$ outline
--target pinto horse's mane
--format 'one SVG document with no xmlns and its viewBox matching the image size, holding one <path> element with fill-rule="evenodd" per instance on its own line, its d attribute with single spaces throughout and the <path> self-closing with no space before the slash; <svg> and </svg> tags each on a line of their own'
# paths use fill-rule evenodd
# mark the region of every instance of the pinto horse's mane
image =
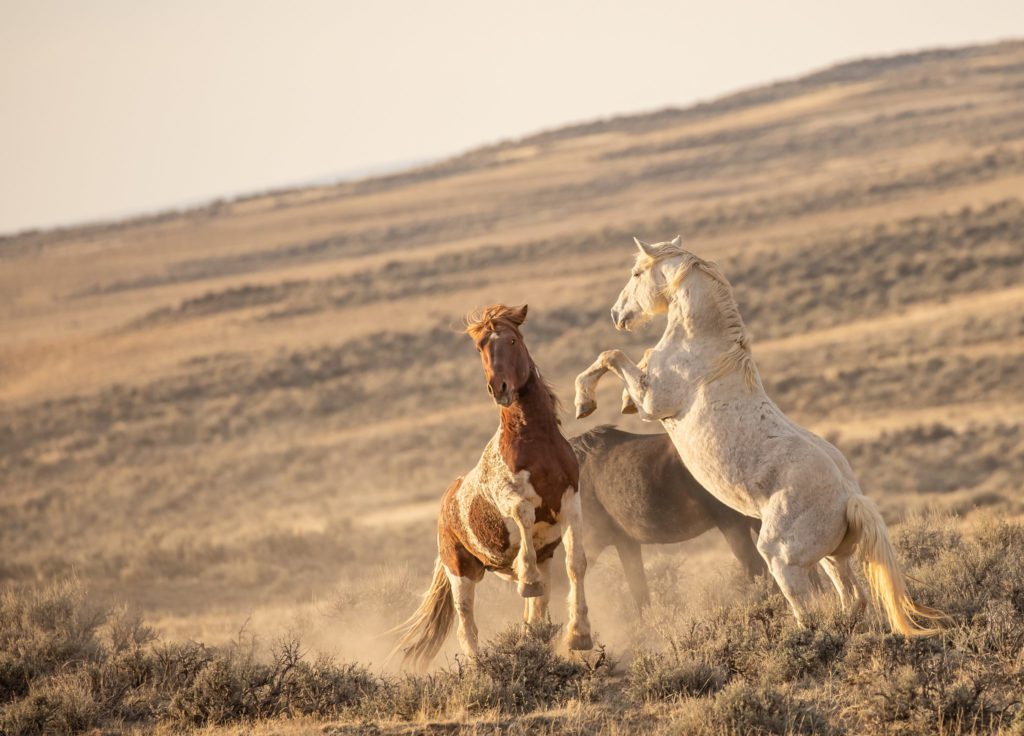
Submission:
<svg viewBox="0 0 1024 736">
<path fill-rule="evenodd" d="M 524 313 L 514 308 L 501 304 L 496 304 L 474 311 L 466 316 L 464 332 L 477 341 L 484 332 L 494 332 L 499 325 L 508 327 L 513 330 L 526 349 L 525 341 L 519 328 L 522 323 Z M 531 371 L 538 384 L 549 399 L 556 421 L 560 426 L 561 403 L 552 386 L 542 375 L 537 365 L 530 355 Z"/>
<path fill-rule="evenodd" d="M 678 257 L 682 259 L 681 267 L 665 286 L 665 296 L 671 300 L 688 274 L 693 270 L 697 270 L 709 277 L 713 297 L 725 325 L 725 336 L 735 344 L 719 358 L 712 372 L 703 379 L 705 383 L 709 383 L 739 369 L 749 390 L 754 390 L 759 383 L 747 332 L 734 296 L 733 288 L 716 262 L 704 260 L 671 241 L 660 245 L 656 258 L 642 253 L 637 256 L 637 266 L 646 269 L 667 258 Z"/>
</svg>

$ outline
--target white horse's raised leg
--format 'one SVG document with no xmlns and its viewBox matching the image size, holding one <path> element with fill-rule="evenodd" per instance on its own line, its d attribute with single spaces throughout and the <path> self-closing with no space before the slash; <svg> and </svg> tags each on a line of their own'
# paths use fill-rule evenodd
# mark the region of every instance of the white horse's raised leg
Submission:
<svg viewBox="0 0 1024 736">
<path fill-rule="evenodd" d="M 591 366 L 577 376 L 575 383 L 575 396 L 574 401 L 577 419 L 585 418 L 594 412 L 597 407 L 596 399 L 594 395 L 599 380 L 608 371 L 599 357 Z"/>
<path fill-rule="evenodd" d="M 575 384 L 576 389 L 575 402 L 578 418 L 589 416 L 598 407 L 594 393 L 601 377 L 607 372 L 611 371 L 623 381 L 627 394 L 644 419 L 651 419 L 644 411 L 644 400 L 647 391 L 645 374 L 643 370 L 636 365 L 620 350 L 609 350 L 600 354 L 595 362 L 585 371 L 577 376 Z"/>
<path fill-rule="evenodd" d="M 638 407 L 633 401 L 629 393 L 628 389 L 623 387 L 622 398 L 621 414 L 636 414 L 638 411 Z M 653 348 L 648 348 L 639 362 L 636 364 L 638 369 L 645 374 Z"/>
<path fill-rule="evenodd" d="M 473 614 L 476 582 L 466 577 L 461 577 L 451 572 L 446 570 L 447 576 L 450 582 L 454 605 L 458 620 L 458 627 L 457 632 L 459 641 L 464 653 L 468 656 L 475 656 L 479 648 L 479 637 Z"/>
<path fill-rule="evenodd" d="M 562 539 L 566 553 L 566 564 L 569 582 L 569 595 L 568 599 L 569 621 L 567 640 L 570 649 L 579 650 L 588 650 L 593 648 L 587 605 L 584 588 L 584 579 L 587 563 L 582 541 L 583 528 L 581 506 L 578 492 L 570 486 L 563 497 L 561 511 L 563 527 Z"/>
<path fill-rule="evenodd" d="M 541 583 L 545 591 L 539 596 L 527 598 L 524 605 L 524 620 L 527 624 L 534 625 L 542 623 L 548 619 L 548 612 L 550 597 L 550 571 L 551 559 L 549 558 L 537 564 L 541 575 Z"/>
</svg>

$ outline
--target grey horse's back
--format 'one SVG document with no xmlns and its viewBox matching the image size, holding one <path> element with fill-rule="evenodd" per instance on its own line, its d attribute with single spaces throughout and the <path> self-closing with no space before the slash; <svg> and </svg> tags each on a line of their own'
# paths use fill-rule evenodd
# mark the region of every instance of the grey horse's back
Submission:
<svg viewBox="0 0 1024 736">
<path fill-rule="evenodd" d="M 686 468 L 667 434 L 636 434 L 620 430 L 612 426 L 601 426 L 569 440 L 580 464 L 580 492 L 588 543 L 597 549 L 619 542 L 623 537 L 640 544 L 665 544 L 689 540 L 715 527 L 720 529 L 733 551 L 751 575 L 763 570 L 763 563 L 750 535 L 757 522 L 723 504 L 695 480 Z"/>
</svg>

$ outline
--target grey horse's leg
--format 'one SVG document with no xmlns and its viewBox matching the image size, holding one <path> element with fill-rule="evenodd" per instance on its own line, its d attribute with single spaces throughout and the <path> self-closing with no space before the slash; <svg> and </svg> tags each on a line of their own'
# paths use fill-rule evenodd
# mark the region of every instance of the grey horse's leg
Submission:
<svg viewBox="0 0 1024 736">
<path fill-rule="evenodd" d="M 650 596 L 642 556 L 642 548 L 640 544 L 630 539 L 621 539 L 615 544 L 625 575 L 627 584 L 639 610 L 644 611 L 650 604 Z"/>
<path fill-rule="evenodd" d="M 741 519 L 734 523 L 729 523 L 721 525 L 720 530 L 732 552 L 742 565 L 749 579 L 768 574 L 767 566 L 755 543 L 750 522 L 746 519 Z"/>
</svg>

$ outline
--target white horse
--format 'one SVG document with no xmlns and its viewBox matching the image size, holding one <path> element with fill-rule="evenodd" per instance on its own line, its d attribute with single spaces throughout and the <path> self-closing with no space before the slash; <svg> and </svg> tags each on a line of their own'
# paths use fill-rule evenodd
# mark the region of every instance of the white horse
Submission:
<svg viewBox="0 0 1024 736">
<path fill-rule="evenodd" d="M 863 608 L 866 599 L 849 562 L 855 549 L 861 554 L 873 598 L 881 606 L 893 630 L 906 635 L 931 635 L 939 632 L 943 613 L 911 602 L 883 520 L 875 504 L 864 496 L 847 461 L 835 446 L 788 419 L 766 394 L 750 350 L 749 340 L 730 285 L 717 266 L 683 249 L 678 236 L 674 241 L 650 245 L 635 239 L 639 253 L 630 277 L 610 313 L 617 329 L 628 331 L 641 326 L 658 314 L 667 312 L 667 326 L 658 344 L 648 353 L 646 370 L 638 367 L 620 350 L 605 351 L 576 381 L 577 418 L 585 417 L 595 410 L 594 390 L 600 377 L 609 370 L 621 378 L 642 419 L 661 421 L 691 474 L 717 498 L 743 514 L 762 519 L 757 546 L 800 624 L 805 622 L 812 591 L 809 571 L 819 563 L 836 587 L 844 608 Z"/>
</svg>

